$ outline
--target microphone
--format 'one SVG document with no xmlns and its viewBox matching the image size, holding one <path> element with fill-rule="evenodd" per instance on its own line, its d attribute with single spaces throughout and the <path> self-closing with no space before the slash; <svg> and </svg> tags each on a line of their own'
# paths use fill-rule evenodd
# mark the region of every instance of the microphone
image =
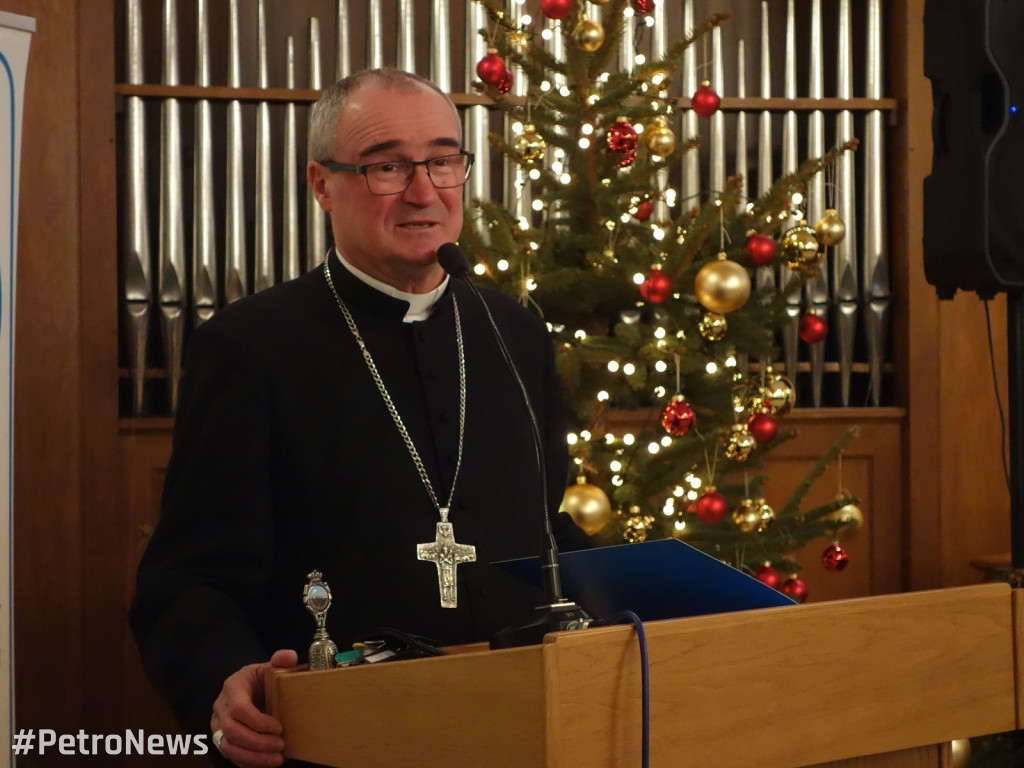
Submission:
<svg viewBox="0 0 1024 768">
<path fill-rule="evenodd" d="M 542 643 L 545 633 L 584 628 L 593 620 L 580 606 L 564 597 L 561 590 L 557 547 L 554 537 L 548 512 L 548 494 L 543 447 L 537 419 L 526 388 L 487 304 L 476 285 L 469 278 L 469 263 L 462 249 L 454 243 L 445 243 L 438 248 L 437 255 L 438 263 L 450 276 L 462 280 L 481 304 L 487 316 L 495 340 L 510 373 L 518 385 L 531 429 L 540 483 L 540 508 L 543 520 L 543 537 L 541 545 L 541 567 L 546 603 L 536 608 L 533 615 L 523 623 L 502 630 L 490 640 L 491 649 L 508 648 Z"/>
</svg>

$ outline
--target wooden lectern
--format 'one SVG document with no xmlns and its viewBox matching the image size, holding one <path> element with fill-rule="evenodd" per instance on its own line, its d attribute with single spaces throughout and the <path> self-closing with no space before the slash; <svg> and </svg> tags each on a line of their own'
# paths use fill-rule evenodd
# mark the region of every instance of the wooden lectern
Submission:
<svg viewBox="0 0 1024 768">
<path fill-rule="evenodd" d="M 949 740 L 1023 728 L 1019 700 L 1024 659 L 1020 642 L 1024 592 L 1000 583 L 979 586 L 840 601 L 646 623 L 651 677 L 651 766 L 689 768 L 787 768 L 825 764 L 855 767 L 919 768 L 947 766 Z M 322 671 L 270 672 L 267 682 L 268 709 L 283 722 L 289 756 L 330 765 L 366 768 L 606 768 L 640 765 L 641 713 L 639 650 L 632 626 L 617 626 L 548 635 L 544 645 L 496 651 L 473 650 L 444 657 Z"/>
</svg>

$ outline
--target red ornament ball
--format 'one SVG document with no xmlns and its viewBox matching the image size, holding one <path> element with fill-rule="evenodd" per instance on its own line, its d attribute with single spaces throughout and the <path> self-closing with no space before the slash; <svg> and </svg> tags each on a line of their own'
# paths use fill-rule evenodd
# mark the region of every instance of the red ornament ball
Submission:
<svg viewBox="0 0 1024 768">
<path fill-rule="evenodd" d="M 651 269 L 643 283 L 639 287 L 640 294 L 647 301 L 654 303 L 661 303 L 667 300 L 671 296 L 673 289 L 671 278 L 661 269 L 656 267 Z"/>
<path fill-rule="evenodd" d="M 752 262 L 758 266 L 763 266 L 768 264 L 773 260 L 777 253 L 776 243 L 774 239 L 767 235 L 759 233 L 753 233 L 746 239 L 745 248 Z"/>
<path fill-rule="evenodd" d="M 661 424 L 668 433 L 674 436 L 681 436 L 686 434 L 695 423 L 696 415 L 691 405 L 680 395 L 676 395 L 664 409 L 661 418 Z"/>
<path fill-rule="evenodd" d="M 572 13 L 575 7 L 575 0 L 540 0 L 540 7 L 545 16 L 552 19 L 563 19 Z"/>
<path fill-rule="evenodd" d="M 728 503 L 725 497 L 720 493 L 713 489 L 709 489 L 696 501 L 696 513 L 699 519 L 708 524 L 716 524 L 721 522 L 729 512 Z"/>
<path fill-rule="evenodd" d="M 846 550 L 838 544 L 834 543 L 826 548 L 822 555 L 822 564 L 827 570 L 836 572 L 841 571 L 845 568 L 849 560 L 849 556 Z"/>
<path fill-rule="evenodd" d="M 812 344 L 818 343 L 826 338 L 828 331 L 828 326 L 826 320 L 820 316 L 812 313 L 804 316 L 799 322 L 798 330 L 800 338 L 807 343 Z"/>
<path fill-rule="evenodd" d="M 653 201 L 649 200 L 643 200 L 636 205 L 636 211 L 634 215 L 637 220 L 642 221 L 647 221 L 653 213 L 654 205 Z"/>
<path fill-rule="evenodd" d="M 713 89 L 708 81 L 704 81 L 696 91 L 691 99 L 691 107 L 700 117 L 709 117 L 717 111 L 720 105 L 720 97 Z"/>
<path fill-rule="evenodd" d="M 755 578 L 773 589 L 779 589 L 782 579 L 780 572 L 776 569 L 766 564 L 757 569 L 754 573 Z"/>
<path fill-rule="evenodd" d="M 631 153 L 635 153 L 638 143 L 638 136 L 636 131 L 625 117 L 621 117 L 609 128 L 606 141 L 609 149 L 614 152 Z"/>
<path fill-rule="evenodd" d="M 478 62 L 476 69 L 477 75 L 484 83 L 493 87 L 498 88 L 503 82 L 508 71 L 504 61 L 497 53 L 496 49 L 489 49 L 487 54 Z"/>
<path fill-rule="evenodd" d="M 636 13 L 644 15 L 652 12 L 655 4 L 654 0 L 630 0 L 630 4 Z"/>
<path fill-rule="evenodd" d="M 613 155 L 617 155 L 619 158 L 616 163 L 616 167 L 622 168 L 631 165 L 636 159 L 636 150 L 628 150 L 621 152 L 614 152 Z"/>
<path fill-rule="evenodd" d="M 506 68 L 501 82 L 495 87 L 498 92 L 503 95 L 509 93 L 514 83 L 514 78 L 511 71 Z"/>
<path fill-rule="evenodd" d="M 808 589 L 806 584 L 802 579 L 795 577 L 791 577 L 782 584 L 781 589 L 782 592 L 797 602 L 802 603 L 806 601 L 808 597 Z"/>
<path fill-rule="evenodd" d="M 778 424 L 776 419 L 768 413 L 762 412 L 754 415 L 748 420 L 747 424 L 748 430 L 758 443 L 767 443 L 774 439 L 778 430 Z"/>
</svg>

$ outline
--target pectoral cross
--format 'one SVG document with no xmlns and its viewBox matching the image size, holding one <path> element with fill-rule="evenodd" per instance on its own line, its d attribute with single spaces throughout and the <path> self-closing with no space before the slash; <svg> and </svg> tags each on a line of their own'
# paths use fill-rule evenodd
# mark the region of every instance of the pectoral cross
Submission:
<svg viewBox="0 0 1024 768">
<path fill-rule="evenodd" d="M 445 608 L 457 608 L 456 566 L 461 563 L 474 562 L 476 559 L 475 546 L 459 544 L 455 541 L 452 524 L 448 522 L 448 508 L 440 508 L 441 521 L 437 523 L 435 542 L 417 544 L 417 560 L 432 562 L 436 564 L 438 577 L 441 606 Z"/>
</svg>

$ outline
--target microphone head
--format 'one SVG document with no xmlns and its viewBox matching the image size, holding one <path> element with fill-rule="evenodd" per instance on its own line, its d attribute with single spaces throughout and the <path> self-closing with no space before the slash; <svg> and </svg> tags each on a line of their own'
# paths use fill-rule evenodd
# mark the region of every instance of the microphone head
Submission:
<svg viewBox="0 0 1024 768">
<path fill-rule="evenodd" d="M 461 277 L 467 274 L 469 270 L 469 266 L 468 261 L 462 249 L 456 243 L 444 243 L 437 249 L 437 258 L 438 262 L 447 273 L 455 277 Z"/>
</svg>

